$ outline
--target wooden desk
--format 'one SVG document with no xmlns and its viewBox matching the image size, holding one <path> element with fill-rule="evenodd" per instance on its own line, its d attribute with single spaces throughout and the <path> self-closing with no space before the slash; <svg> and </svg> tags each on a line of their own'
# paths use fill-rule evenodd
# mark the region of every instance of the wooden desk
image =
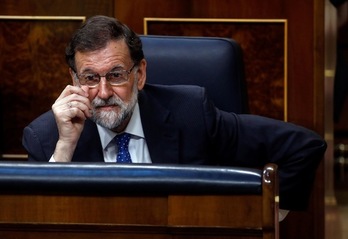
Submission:
<svg viewBox="0 0 348 239">
<path fill-rule="evenodd" d="M 135 184 L 133 193 L 124 196 L 121 191 L 114 194 L 95 194 L 92 190 L 87 193 L 78 190 L 74 193 L 58 190 L 62 192 L 47 191 L 39 192 L 43 189 L 26 190 L 24 185 L 20 186 L 22 192 L 7 189 L 1 190 L 0 201 L 0 238 L 9 239 L 32 239 L 54 239 L 59 238 L 78 239 L 101 238 L 105 239 L 112 238 L 133 239 L 137 238 L 146 239 L 164 239 L 174 238 L 196 239 L 255 238 L 262 238 L 273 239 L 278 238 L 278 199 L 277 171 L 273 165 L 267 165 L 261 173 L 262 193 L 254 194 L 248 192 L 241 194 L 206 194 L 198 193 L 193 189 L 191 194 L 181 192 L 175 189 L 176 194 L 170 194 L 168 189 L 164 194 L 160 191 L 156 193 L 146 193 L 146 188 L 139 190 Z M 11 182 L 9 175 L 2 176 L 0 163 L 0 187 L 4 188 L 3 182 L 7 184 Z M 13 182 L 14 188 L 20 182 L 14 177 Z M 91 190 L 96 185 L 90 184 Z M 32 187 L 33 181 L 28 186 Z M 242 173 L 248 173 L 247 169 Z M 56 183 L 52 183 L 53 188 Z M 137 193 L 137 189 L 142 192 Z M 37 176 L 30 172 L 35 177 Z"/>
</svg>

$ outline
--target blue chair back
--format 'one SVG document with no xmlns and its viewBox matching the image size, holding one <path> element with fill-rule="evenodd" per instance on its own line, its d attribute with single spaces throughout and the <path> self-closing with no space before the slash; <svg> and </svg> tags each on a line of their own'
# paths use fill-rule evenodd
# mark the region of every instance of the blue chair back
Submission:
<svg viewBox="0 0 348 239">
<path fill-rule="evenodd" d="M 248 113 L 248 108 L 247 91 L 244 70 L 243 56 L 241 48 L 234 40 L 225 38 L 168 36 L 145 36 L 140 36 L 143 44 L 143 50 L 148 63 L 147 70 L 147 83 L 159 84 L 178 85 L 182 84 L 187 85 L 198 85 L 206 88 L 209 97 L 218 108 L 225 111 L 239 113 Z"/>
</svg>

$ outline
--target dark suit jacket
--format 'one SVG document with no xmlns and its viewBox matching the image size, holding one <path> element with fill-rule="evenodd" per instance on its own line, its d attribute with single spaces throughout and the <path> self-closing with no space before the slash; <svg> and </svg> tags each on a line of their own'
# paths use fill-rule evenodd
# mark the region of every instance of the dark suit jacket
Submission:
<svg viewBox="0 0 348 239">
<path fill-rule="evenodd" d="M 295 210 L 305 208 L 309 197 L 316 169 L 326 148 L 325 142 L 314 132 L 292 124 L 253 115 L 238 115 L 221 111 L 215 107 L 207 98 L 204 88 L 193 86 L 169 86 L 147 85 L 139 94 L 139 106 L 145 136 L 152 162 L 160 164 L 194 164 L 260 167 L 269 162 L 275 163 L 279 166 L 281 208 Z M 58 137 L 58 132 L 53 113 L 49 111 L 38 118 L 24 129 L 23 144 L 27 150 L 31 161 L 48 161 L 53 154 Z M 96 125 L 92 121 L 87 120 L 73 157 L 73 161 L 90 162 L 103 162 L 103 154 L 99 136 Z"/>
</svg>

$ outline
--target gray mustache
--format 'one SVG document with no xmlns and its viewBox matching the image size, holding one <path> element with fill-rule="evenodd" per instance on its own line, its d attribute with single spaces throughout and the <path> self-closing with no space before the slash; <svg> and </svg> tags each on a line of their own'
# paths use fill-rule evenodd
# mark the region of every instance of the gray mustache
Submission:
<svg viewBox="0 0 348 239">
<path fill-rule="evenodd" d="M 92 105 L 95 107 L 110 106 L 116 105 L 114 106 L 122 105 L 123 103 L 124 102 L 120 99 L 114 96 L 106 100 L 101 99 L 97 97 L 92 101 Z"/>
</svg>

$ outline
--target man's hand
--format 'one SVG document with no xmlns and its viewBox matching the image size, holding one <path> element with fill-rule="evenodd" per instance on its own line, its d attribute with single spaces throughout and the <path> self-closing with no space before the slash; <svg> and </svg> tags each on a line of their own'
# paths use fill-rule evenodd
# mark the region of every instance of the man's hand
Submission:
<svg viewBox="0 0 348 239">
<path fill-rule="evenodd" d="M 77 144 L 78 140 L 83 129 L 85 120 L 89 117 L 91 117 L 91 106 L 90 102 L 88 98 L 88 87 L 82 88 L 75 86 L 68 85 L 61 94 L 52 106 L 53 111 L 57 125 L 59 133 L 59 137 L 53 157 L 56 162 L 70 162 Z"/>
</svg>

